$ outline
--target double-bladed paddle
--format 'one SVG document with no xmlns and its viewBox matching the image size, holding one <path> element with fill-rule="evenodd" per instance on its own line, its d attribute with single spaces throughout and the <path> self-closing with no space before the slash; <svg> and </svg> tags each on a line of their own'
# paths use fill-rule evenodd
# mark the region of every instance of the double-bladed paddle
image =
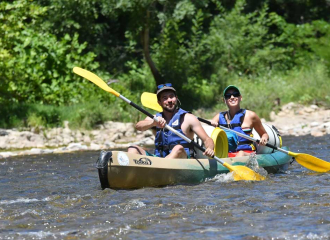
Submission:
<svg viewBox="0 0 330 240">
<path fill-rule="evenodd" d="M 119 93 L 108 86 L 103 80 L 93 73 L 87 70 L 78 67 L 74 67 L 73 72 L 83 77 L 92 82 L 104 90 L 120 98 L 138 110 L 151 118 L 155 121 L 158 121 L 158 118 L 128 99 L 123 96 Z M 247 167 L 243 166 L 233 166 L 223 161 L 219 157 L 214 156 L 215 161 L 216 160 L 224 166 L 231 172 L 233 172 L 234 179 L 235 181 L 240 180 L 252 180 L 257 181 L 266 179 L 265 177 L 257 173 L 251 169 Z M 176 130 L 166 124 L 165 128 L 187 141 L 189 143 L 191 143 L 202 151 L 204 152 L 205 148 L 199 145 Z"/>
<path fill-rule="evenodd" d="M 306 168 L 318 172 L 325 172 L 330 171 L 330 163 L 308 154 L 302 153 L 296 153 L 282 149 L 268 143 L 267 142 L 266 146 L 274 149 L 289 155 L 295 158 L 297 162 Z M 158 102 L 156 94 L 152 93 L 144 92 L 141 96 L 141 101 L 143 105 L 144 106 L 160 112 L 162 111 L 162 109 Z M 242 137 L 250 140 L 259 144 L 259 140 L 233 130 L 219 125 L 220 128 L 233 132 Z M 203 122 L 207 124 L 211 125 L 211 122 L 207 120 L 198 117 L 199 121 Z"/>
</svg>

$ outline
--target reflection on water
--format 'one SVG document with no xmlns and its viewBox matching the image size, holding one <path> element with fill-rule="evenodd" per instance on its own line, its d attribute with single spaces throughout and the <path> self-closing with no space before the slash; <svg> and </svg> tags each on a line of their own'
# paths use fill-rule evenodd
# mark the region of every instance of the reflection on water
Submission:
<svg viewBox="0 0 330 240">
<path fill-rule="evenodd" d="M 0 239 L 96 239 L 113 238 L 136 239 L 192 239 L 202 238 L 245 239 L 269 239 L 273 238 L 286 239 L 330 239 L 330 175 L 326 173 L 315 173 L 294 162 L 286 173 L 268 175 L 266 181 L 254 182 L 231 182 L 212 179 L 196 186 L 172 186 L 161 188 L 148 188 L 131 191 L 106 189 L 102 191 L 94 164 L 100 152 L 83 152 L 66 154 L 35 156 L 23 156 L 0 160 Z M 329 162 L 330 136 L 320 138 L 306 137 L 283 137 L 283 142 L 294 152 L 308 153 Z"/>
</svg>

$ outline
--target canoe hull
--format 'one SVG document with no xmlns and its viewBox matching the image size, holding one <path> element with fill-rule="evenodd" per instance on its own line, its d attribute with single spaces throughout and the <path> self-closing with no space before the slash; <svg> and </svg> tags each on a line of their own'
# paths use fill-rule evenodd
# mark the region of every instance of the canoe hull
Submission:
<svg viewBox="0 0 330 240">
<path fill-rule="evenodd" d="M 103 152 L 100 155 L 97 164 L 102 189 L 106 188 L 119 189 L 136 189 L 146 187 L 157 187 L 180 184 L 197 184 L 202 182 L 208 178 L 212 178 L 218 174 L 228 173 L 228 169 L 213 159 L 167 159 L 155 157 L 144 156 L 136 154 L 130 154 L 126 152 L 116 151 Z M 288 168 L 291 157 L 286 154 L 280 152 L 276 152 L 271 154 L 259 154 L 255 156 L 259 166 L 264 168 L 269 173 L 275 173 L 286 170 Z M 232 165 L 245 165 L 250 157 L 239 157 L 237 158 L 223 158 L 222 160 Z"/>
</svg>

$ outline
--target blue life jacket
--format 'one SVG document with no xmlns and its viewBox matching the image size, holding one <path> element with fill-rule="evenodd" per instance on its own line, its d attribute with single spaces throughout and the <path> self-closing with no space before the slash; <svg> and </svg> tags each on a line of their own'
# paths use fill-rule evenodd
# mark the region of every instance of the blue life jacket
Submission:
<svg viewBox="0 0 330 240">
<path fill-rule="evenodd" d="M 225 118 L 225 113 L 226 115 L 227 111 L 223 112 L 220 112 L 219 117 L 219 125 L 228 128 L 233 129 L 233 130 L 251 137 L 252 131 L 252 129 L 245 131 L 241 128 L 245 115 L 246 111 L 245 109 L 240 109 L 235 115 L 231 121 L 229 125 L 227 122 Z M 239 136 L 232 137 L 233 132 L 226 131 L 228 137 L 229 151 L 230 152 L 236 152 L 242 150 L 255 150 L 255 146 L 254 146 L 252 141 Z M 238 141 L 235 145 L 234 141 L 238 138 Z M 236 150 L 234 146 L 237 145 Z"/>
<path fill-rule="evenodd" d="M 164 128 L 164 129 L 160 128 L 156 128 L 157 132 L 156 131 L 155 144 L 155 152 L 154 154 L 159 157 L 165 157 L 170 154 L 170 153 L 175 146 L 179 144 L 183 146 L 187 154 L 188 158 L 190 157 L 193 149 L 193 145 L 185 140 L 178 136 L 174 133 Z M 180 108 L 167 125 L 168 125 L 175 129 L 180 133 L 184 135 L 185 135 L 182 130 L 181 127 L 184 116 L 188 112 Z M 157 118 L 158 116 L 163 117 L 162 113 L 156 113 Z"/>
</svg>

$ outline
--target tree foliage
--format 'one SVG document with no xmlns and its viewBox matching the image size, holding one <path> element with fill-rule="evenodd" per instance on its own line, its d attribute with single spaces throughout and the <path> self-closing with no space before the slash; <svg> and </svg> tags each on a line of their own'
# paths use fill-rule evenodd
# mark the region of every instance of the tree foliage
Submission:
<svg viewBox="0 0 330 240">
<path fill-rule="evenodd" d="M 64 105 L 81 103 L 92 98 L 107 104 L 114 104 L 122 112 L 127 112 L 127 107 L 105 92 L 100 93 L 99 89 L 72 73 L 73 66 L 79 66 L 95 72 L 107 81 L 111 80 L 112 84 L 126 96 L 137 102 L 143 91 L 154 91 L 157 84 L 171 81 L 179 92 L 180 99 L 185 108 L 192 110 L 201 107 L 211 107 L 218 100 L 224 85 L 241 78 L 256 83 L 262 79 L 276 75 L 287 74 L 299 68 L 307 68 L 317 61 L 330 68 L 330 49 L 329 44 L 330 30 L 327 1 L 277 0 L 246 0 L 229 1 L 203 0 L 199 1 L 185 0 L 80 0 L 74 1 L 60 0 L 56 1 L 46 0 L 3 0 L 0 4 L 0 104 L 21 103 Z"/>
<path fill-rule="evenodd" d="M 54 104 L 59 105 L 67 103 L 76 103 L 82 100 L 82 96 L 87 95 L 90 93 L 85 82 L 81 83 L 72 73 L 72 69 L 75 65 L 86 66 L 93 71 L 100 65 L 94 61 L 95 55 L 93 52 L 84 53 L 87 43 L 79 43 L 77 34 L 70 35 L 66 34 L 62 37 L 58 37 L 40 26 L 41 20 L 47 13 L 47 8 L 27 1 L 15 1 L 12 3 L 2 2 L 0 6 L 1 10 L 1 26 L 0 37 L 1 41 L 0 56 L 0 73 L 1 83 L 0 87 L 2 100 L 17 102 L 38 103 Z"/>
</svg>

